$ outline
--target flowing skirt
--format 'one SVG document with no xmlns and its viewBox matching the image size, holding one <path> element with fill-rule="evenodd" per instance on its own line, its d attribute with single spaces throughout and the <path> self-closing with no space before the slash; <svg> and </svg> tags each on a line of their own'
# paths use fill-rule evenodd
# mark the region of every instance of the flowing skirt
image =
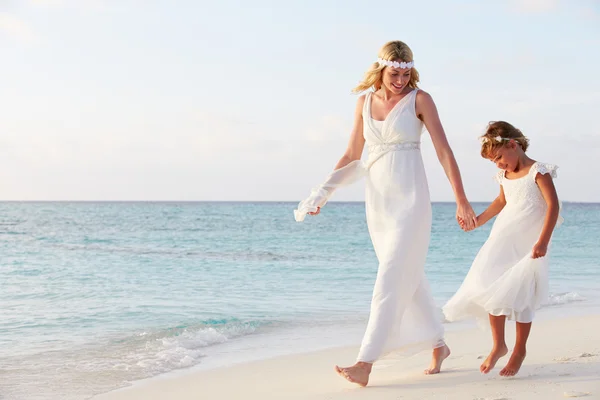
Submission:
<svg viewBox="0 0 600 400">
<path fill-rule="evenodd" d="M 369 170 L 366 189 L 366 211 L 369 231 L 379 263 L 377 276 L 372 298 L 370 316 L 357 361 L 373 362 L 392 352 L 412 352 L 442 346 L 444 333 L 441 319 L 436 310 L 424 269 L 429 244 L 432 218 L 428 185 L 420 150 L 398 150 L 383 155 Z"/>
<path fill-rule="evenodd" d="M 507 205 L 498 216 L 487 240 L 477 255 L 463 283 L 457 292 L 443 308 L 447 321 L 454 321 L 469 318 L 487 320 L 489 314 L 506 316 L 510 319 L 523 323 L 532 322 L 536 310 L 548 296 L 548 256 L 536 259 L 532 259 L 532 249 L 539 238 L 543 225 L 545 210 L 538 208 L 525 208 Z"/>
<path fill-rule="evenodd" d="M 372 298 L 369 320 L 358 356 L 358 361 L 373 362 L 392 352 L 411 353 L 444 345 L 442 319 L 436 310 L 424 269 L 429 244 L 432 218 L 428 185 L 420 150 L 416 148 L 401 148 L 394 151 L 387 151 L 370 158 L 369 164 L 365 165 L 359 159 L 333 172 L 324 183 L 315 188 L 307 199 L 300 202 L 294 214 L 297 221 L 303 221 L 307 212 L 313 212 L 326 203 L 337 188 L 351 184 L 366 176 L 366 209 L 368 228 L 379 263 L 377 276 Z"/>
</svg>

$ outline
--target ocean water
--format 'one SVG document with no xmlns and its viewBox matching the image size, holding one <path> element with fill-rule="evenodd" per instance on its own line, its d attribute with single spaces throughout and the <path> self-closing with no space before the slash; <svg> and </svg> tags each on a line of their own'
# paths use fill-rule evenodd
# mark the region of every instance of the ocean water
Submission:
<svg viewBox="0 0 600 400">
<path fill-rule="evenodd" d="M 291 213 L 296 203 L 69 203 L 30 203 L 0 202 L 0 399 L 85 399 L 141 379 L 192 368 L 208 368 L 279 355 L 358 343 L 365 326 L 377 264 L 367 231 L 363 203 L 330 203 L 320 216 L 296 224 Z M 551 296 L 538 316 L 547 318 L 561 313 L 596 312 L 600 306 L 600 239 L 600 204 L 566 203 L 564 209 L 565 223 L 555 232 L 551 257 Z M 487 237 L 491 224 L 470 233 L 463 233 L 454 222 L 454 204 L 436 203 L 433 207 L 434 218 L 431 244 L 426 269 L 437 304 L 441 306 L 458 288 L 480 246 Z M 487 204 L 474 204 L 476 211 L 482 211 Z"/>
</svg>

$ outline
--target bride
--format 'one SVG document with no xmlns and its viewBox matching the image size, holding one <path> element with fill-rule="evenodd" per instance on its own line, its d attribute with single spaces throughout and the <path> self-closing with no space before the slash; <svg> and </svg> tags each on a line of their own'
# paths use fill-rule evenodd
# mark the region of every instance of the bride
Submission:
<svg viewBox="0 0 600 400">
<path fill-rule="evenodd" d="M 381 47 L 378 57 L 354 92 L 367 92 L 358 99 L 350 141 L 346 151 L 327 180 L 313 191 L 309 197 L 300 203 L 295 213 L 296 221 L 302 221 L 306 214 L 317 215 L 336 189 L 366 176 L 366 216 L 369 231 L 379 264 L 371 305 L 369 320 L 356 363 L 349 367 L 335 367 L 336 371 L 349 381 L 366 387 L 373 363 L 391 351 L 433 349 L 432 364 L 425 371 L 426 375 L 438 373 L 445 358 L 449 356 L 450 350 L 445 343 L 443 326 L 437 314 L 424 269 L 429 244 L 432 218 L 429 191 L 420 148 L 420 137 L 425 126 L 430 135 L 440 162 L 452 186 L 457 204 L 456 219 L 468 230 L 475 228 L 475 214 L 465 195 L 458 166 L 443 129 L 432 96 L 417 88 L 419 74 L 415 68 L 411 49 L 402 41 L 392 41 Z M 360 159 L 366 143 L 368 150 L 368 160 L 365 165 Z"/>
</svg>

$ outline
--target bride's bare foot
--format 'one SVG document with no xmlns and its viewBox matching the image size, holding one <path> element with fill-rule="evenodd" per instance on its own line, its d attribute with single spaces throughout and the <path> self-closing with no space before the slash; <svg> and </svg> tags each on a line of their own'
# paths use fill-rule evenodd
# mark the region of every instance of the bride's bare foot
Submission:
<svg viewBox="0 0 600 400">
<path fill-rule="evenodd" d="M 513 352 L 506 366 L 500 371 L 500 375 L 506 377 L 513 376 L 517 374 L 526 356 L 526 351 L 517 351 L 513 350 Z"/>
<path fill-rule="evenodd" d="M 497 348 L 493 348 L 492 350 L 484 362 L 480 365 L 480 371 L 485 374 L 489 373 L 495 366 L 497 362 L 501 357 L 505 356 L 508 352 L 506 345 Z"/>
<path fill-rule="evenodd" d="M 350 382 L 355 383 L 363 387 L 367 386 L 372 367 L 372 363 L 358 362 L 354 366 L 348 367 L 343 368 L 336 365 L 335 369 L 338 374 L 346 379 Z"/>
<path fill-rule="evenodd" d="M 436 348 L 433 351 L 432 361 L 428 369 L 424 370 L 425 374 L 430 375 L 440 373 L 442 362 L 452 353 L 447 345 L 444 346 Z"/>
</svg>

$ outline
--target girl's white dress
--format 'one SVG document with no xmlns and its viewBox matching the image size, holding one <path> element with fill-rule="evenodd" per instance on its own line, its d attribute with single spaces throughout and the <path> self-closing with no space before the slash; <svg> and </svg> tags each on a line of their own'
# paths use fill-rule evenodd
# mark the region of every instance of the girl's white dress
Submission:
<svg viewBox="0 0 600 400">
<path fill-rule="evenodd" d="M 399 101 L 383 122 L 371 118 L 371 93 L 367 94 L 363 110 L 364 136 L 369 155 L 366 165 L 359 160 L 333 172 L 324 183 L 315 188 L 310 197 L 300 203 L 295 213 L 296 221 L 302 221 L 306 214 L 325 204 L 336 188 L 350 184 L 366 175 L 366 214 L 368 227 L 379 265 L 371 306 L 370 317 L 358 356 L 358 361 L 373 362 L 394 350 L 412 350 L 437 347 L 443 345 L 443 328 L 440 316 L 437 314 L 424 269 L 429 244 L 432 219 L 428 185 L 420 149 L 420 139 L 423 129 L 423 122 L 416 116 L 415 103 L 418 90 L 415 89 Z"/>
<path fill-rule="evenodd" d="M 489 314 L 497 316 L 504 315 L 513 320 L 523 323 L 532 322 L 535 311 L 548 297 L 548 256 L 536 259 L 532 259 L 532 249 L 539 239 L 544 223 L 547 205 L 536 182 L 537 174 L 549 174 L 555 179 L 558 166 L 535 162 L 526 176 L 516 179 L 507 179 L 503 171 L 498 172 L 496 179 L 503 188 L 506 200 L 506 205 L 496 218 L 488 239 L 478 253 L 463 283 L 457 292 L 442 309 L 447 321 L 454 321 L 472 317 L 480 319 L 487 319 Z M 557 225 L 563 221 L 561 216 Z"/>
</svg>

